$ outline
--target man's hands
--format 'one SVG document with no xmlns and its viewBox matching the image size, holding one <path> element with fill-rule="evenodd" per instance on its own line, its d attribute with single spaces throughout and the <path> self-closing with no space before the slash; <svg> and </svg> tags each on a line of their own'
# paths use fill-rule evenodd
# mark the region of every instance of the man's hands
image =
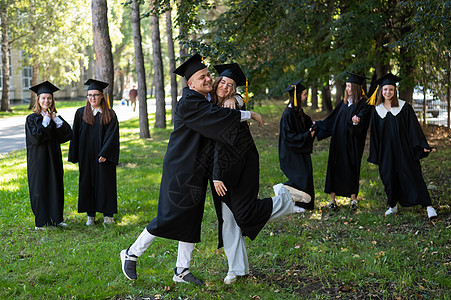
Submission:
<svg viewBox="0 0 451 300">
<path fill-rule="evenodd" d="M 222 181 L 214 181 L 214 186 L 216 191 L 219 196 L 224 196 L 226 194 L 227 190 L 227 189 Z"/>
<path fill-rule="evenodd" d="M 259 123 L 258 124 L 259 127 L 263 125 L 263 120 L 261 115 L 252 111 L 250 112 L 251 114 L 251 118 Z"/>
</svg>

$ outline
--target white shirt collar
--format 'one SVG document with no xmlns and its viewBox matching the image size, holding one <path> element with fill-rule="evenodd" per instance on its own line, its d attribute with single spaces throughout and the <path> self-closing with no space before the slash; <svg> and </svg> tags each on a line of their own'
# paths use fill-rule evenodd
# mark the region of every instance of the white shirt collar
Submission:
<svg viewBox="0 0 451 300">
<path fill-rule="evenodd" d="M 96 109 L 95 109 L 91 106 L 93 113 L 94 116 L 96 116 L 96 114 L 100 112 L 101 114 L 102 112 L 102 111 L 100 107 Z"/>
<path fill-rule="evenodd" d="M 397 107 L 393 107 L 389 110 L 387 110 L 383 104 L 384 103 L 381 103 L 375 108 L 378 115 L 383 119 L 385 118 L 388 112 L 390 112 L 393 116 L 397 116 L 403 107 L 405 103 L 405 101 L 399 99 L 398 102 L 399 102 L 399 106 Z"/>
<path fill-rule="evenodd" d="M 348 107 L 350 107 L 353 103 L 352 104 L 352 99 L 350 96 L 347 100 Z"/>
</svg>

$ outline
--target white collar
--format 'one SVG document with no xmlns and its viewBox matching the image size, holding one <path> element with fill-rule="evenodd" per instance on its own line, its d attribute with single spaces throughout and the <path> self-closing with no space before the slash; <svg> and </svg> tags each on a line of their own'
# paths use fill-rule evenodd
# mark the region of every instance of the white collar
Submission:
<svg viewBox="0 0 451 300">
<path fill-rule="evenodd" d="M 375 108 L 378 115 L 383 119 L 385 118 L 388 112 L 390 112 L 393 116 L 397 116 L 403 107 L 405 103 L 405 101 L 399 99 L 398 102 L 399 102 L 399 106 L 397 107 L 393 107 L 389 110 L 387 110 L 383 104 L 384 103 L 381 103 Z"/>
<path fill-rule="evenodd" d="M 347 100 L 347 104 L 349 108 L 352 104 L 353 104 L 352 99 L 350 96 Z"/>
<path fill-rule="evenodd" d="M 93 110 L 93 115 L 96 116 L 96 114 L 100 112 L 101 114 L 102 112 L 102 111 L 100 107 L 96 109 L 94 109 L 91 105 L 92 112 Z"/>
</svg>

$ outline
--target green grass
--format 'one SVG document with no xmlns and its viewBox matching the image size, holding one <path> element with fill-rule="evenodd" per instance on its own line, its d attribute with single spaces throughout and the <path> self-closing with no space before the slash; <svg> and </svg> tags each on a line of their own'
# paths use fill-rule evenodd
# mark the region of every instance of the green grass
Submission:
<svg viewBox="0 0 451 300">
<path fill-rule="evenodd" d="M 65 220 L 70 225 L 68 229 L 52 229 L 36 232 L 34 228 L 34 217 L 30 209 L 26 172 L 26 151 L 20 150 L 0 158 L 0 233 L 3 247 L 0 259 L 0 299 L 127 299 L 145 297 L 167 299 L 319 299 L 345 298 L 384 299 L 450 299 L 450 267 L 451 214 L 449 146 L 441 149 L 422 161 L 426 183 L 437 186 L 430 193 L 440 218 L 434 222 L 428 221 L 424 209 L 418 207 L 402 209 L 398 215 L 385 218 L 385 195 L 376 167 L 365 162 L 369 153 L 364 154 L 361 173 L 360 209 L 355 213 L 349 209 L 349 199 L 338 198 L 339 209 L 335 212 L 324 209 L 329 196 L 323 192 L 329 139 L 316 144 L 312 155 L 316 193 L 315 211 L 299 215 L 291 215 L 267 224 L 255 241 L 247 241 L 251 275 L 230 286 L 224 285 L 222 281 L 227 271 L 227 262 L 223 250 L 217 250 L 216 217 L 211 197 L 208 192 L 202 229 L 202 242 L 196 245 L 191 268 L 194 274 L 208 282 L 202 287 L 172 283 L 172 276 L 177 254 L 177 242 L 159 238 L 154 242 L 138 261 L 139 279 L 135 282 L 128 281 L 121 272 L 119 252 L 133 242 L 156 213 L 162 163 L 171 129 L 151 129 L 151 139 L 139 139 L 138 119 L 120 123 L 121 141 L 120 163 L 117 169 L 119 214 L 115 216 L 117 225 L 105 226 L 100 223 L 92 227 L 85 227 L 86 215 L 77 213 L 78 166 L 67 162 L 68 143 L 63 145 L 65 177 Z M 251 125 L 260 155 L 260 196 L 272 196 L 272 185 L 286 180 L 279 168 L 277 149 L 279 119 L 284 106 L 267 102 L 266 105 L 254 108 L 264 116 L 266 124 L 261 128 Z"/>
</svg>

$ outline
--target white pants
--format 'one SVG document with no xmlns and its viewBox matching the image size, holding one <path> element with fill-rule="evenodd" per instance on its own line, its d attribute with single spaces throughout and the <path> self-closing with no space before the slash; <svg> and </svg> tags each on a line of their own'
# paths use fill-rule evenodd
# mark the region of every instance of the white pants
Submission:
<svg viewBox="0 0 451 300">
<path fill-rule="evenodd" d="M 222 231 L 224 250 L 227 257 L 229 266 L 228 275 L 232 275 L 241 276 L 249 274 L 249 266 L 245 242 L 241 229 L 237 224 L 232 212 L 226 204 L 222 201 L 222 214 L 223 222 Z M 292 213 L 294 208 L 294 203 L 289 192 L 283 187 L 278 186 L 277 190 L 275 187 L 276 196 L 272 197 L 273 205 L 273 209 L 269 220 L 271 220 Z"/>
<path fill-rule="evenodd" d="M 128 250 L 128 255 L 134 255 L 140 257 L 143 253 L 150 245 L 156 237 L 148 232 L 146 228 L 145 228 L 135 242 L 132 244 Z M 176 267 L 179 268 L 189 268 L 191 259 L 191 255 L 194 248 L 194 243 L 191 243 L 179 241 L 178 248 L 178 253 Z"/>
</svg>

